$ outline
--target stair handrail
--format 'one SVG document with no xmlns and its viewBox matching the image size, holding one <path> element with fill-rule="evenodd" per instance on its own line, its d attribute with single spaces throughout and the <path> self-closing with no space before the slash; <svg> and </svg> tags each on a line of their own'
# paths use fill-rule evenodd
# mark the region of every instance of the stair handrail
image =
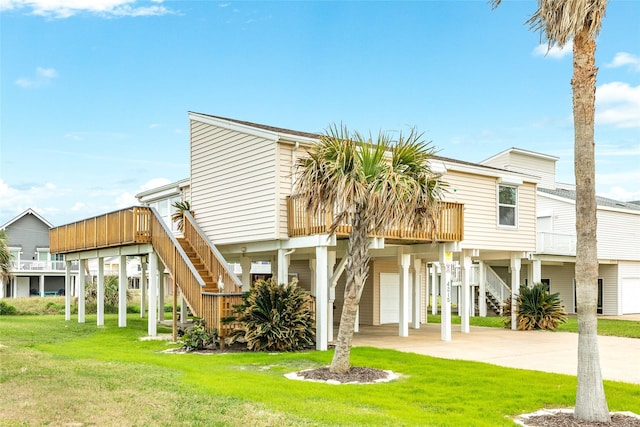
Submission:
<svg viewBox="0 0 640 427">
<path fill-rule="evenodd" d="M 165 266 L 169 271 L 178 286 L 185 295 L 187 302 L 195 315 L 200 316 L 202 311 L 200 305 L 201 298 L 200 295 L 201 291 L 206 285 L 193 264 L 168 227 L 155 208 L 149 207 L 152 220 L 150 225 L 151 231 L 151 242 L 153 247 Z M 162 238 L 169 239 L 173 247 L 174 254 L 169 253 L 161 243 Z M 176 253 L 188 269 L 177 268 L 175 256 L 172 258 Z M 187 288 L 189 282 L 194 282 L 201 288 L 196 290 Z M 191 273 L 190 275 L 185 273 Z"/>
<path fill-rule="evenodd" d="M 189 211 L 185 210 L 183 213 L 183 233 L 193 247 L 205 266 L 213 275 L 214 281 L 219 276 L 224 276 L 230 280 L 235 284 L 237 290 L 241 292 L 243 285 L 240 280 L 232 270 L 224 257 L 210 240 L 197 223 Z M 204 248 L 202 245 L 194 244 L 193 237 L 189 231 L 188 226 L 192 228 L 204 244 Z M 223 274 L 215 269 L 211 262 L 213 260 L 207 255 L 211 255 L 223 269 Z M 208 248 L 210 254 L 205 253 Z"/>
<path fill-rule="evenodd" d="M 510 296 L 511 290 L 509 287 L 495 271 L 491 266 L 487 265 L 485 269 L 485 277 L 486 289 L 493 297 L 497 299 L 501 306 L 503 306 L 506 299 Z"/>
</svg>

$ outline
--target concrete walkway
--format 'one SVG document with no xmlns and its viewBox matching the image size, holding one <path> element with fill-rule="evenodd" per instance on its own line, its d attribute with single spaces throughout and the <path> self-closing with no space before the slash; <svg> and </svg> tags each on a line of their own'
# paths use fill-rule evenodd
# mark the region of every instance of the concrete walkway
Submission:
<svg viewBox="0 0 640 427">
<path fill-rule="evenodd" d="M 360 332 L 354 334 L 353 345 L 393 349 L 400 351 L 417 353 L 441 358 L 479 361 L 501 366 L 572 375 L 577 374 L 577 355 L 578 333 L 538 331 L 514 331 L 498 328 L 472 327 L 469 334 L 462 334 L 459 325 L 453 325 L 452 340 L 448 342 L 440 341 L 440 324 L 421 325 L 420 329 L 409 329 L 409 337 L 398 337 L 398 324 L 378 326 L 360 326 Z M 601 368 L 604 379 L 640 384 L 640 339 L 599 336 L 599 345 Z"/>
</svg>

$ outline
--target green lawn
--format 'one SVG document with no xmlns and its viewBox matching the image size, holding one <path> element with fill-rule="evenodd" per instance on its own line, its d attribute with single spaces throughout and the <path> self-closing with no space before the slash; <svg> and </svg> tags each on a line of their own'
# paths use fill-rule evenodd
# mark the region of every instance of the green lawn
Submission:
<svg viewBox="0 0 640 427">
<path fill-rule="evenodd" d="M 282 354 L 168 354 L 161 351 L 172 346 L 162 341 L 139 341 L 146 331 L 146 323 L 136 315 L 129 315 L 127 328 L 118 328 L 116 315 L 106 315 L 106 327 L 96 328 L 94 316 L 87 316 L 87 323 L 65 322 L 62 316 L 0 316 L 0 425 L 101 425 L 126 426 L 141 425 L 201 426 L 343 425 L 512 426 L 511 416 L 544 408 L 573 406 L 575 390 L 575 377 L 506 368 L 473 362 L 447 360 L 393 351 L 359 347 L 352 350 L 353 365 L 388 369 L 403 375 L 400 379 L 389 383 L 370 385 L 332 385 L 286 380 L 285 373 L 329 364 L 332 351 Z M 640 385 L 604 381 L 610 409 L 640 412 Z"/>
<path fill-rule="evenodd" d="M 615 336 L 633 338 L 640 338 L 640 322 L 636 321 L 609 319 L 598 319 L 598 335 Z M 497 317 L 470 317 L 470 325 L 474 326 L 495 327 L 503 327 L 503 318 Z M 557 331 L 568 332 L 578 332 L 577 317 L 574 315 L 570 315 L 565 324 L 560 325 Z M 428 322 L 433 323 L 440 323 L 440 315 L 428 315 Z M 461 324 L 461 317 L 453 315 L 452 318 L 452 324 Z"/>
</svg>

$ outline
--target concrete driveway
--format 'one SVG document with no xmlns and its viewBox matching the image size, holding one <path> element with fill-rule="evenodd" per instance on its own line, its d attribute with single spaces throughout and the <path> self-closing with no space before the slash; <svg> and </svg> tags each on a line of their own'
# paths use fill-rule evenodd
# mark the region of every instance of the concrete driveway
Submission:
<svg viewBox="0 0 640 427">
<path fill-rule="evenodd" d="M 440 341 L 440 324 L 421 325 L 420 329 L 409 329 L 409 337 L 398 337 L 398 324 L 378 326 L 360 326 L 360 332 L 354 334 L 353 345 L 393 349 L 400 351 L 417 353 L 442 358 L 478 361 L 508 367 L 572 375 L 577 374 L 577 355 L 578 333 L 538 331 L 513 331 L 499 328 L 471 327 L 471 333 L 465 334 L 461 333 L 459 325 L 453 325 L 452 340 L 448 342 Z M 640 339 L 599 336 L 599 345 L 601 368 L 604 379 L 640 384 Z"/>
</svg>

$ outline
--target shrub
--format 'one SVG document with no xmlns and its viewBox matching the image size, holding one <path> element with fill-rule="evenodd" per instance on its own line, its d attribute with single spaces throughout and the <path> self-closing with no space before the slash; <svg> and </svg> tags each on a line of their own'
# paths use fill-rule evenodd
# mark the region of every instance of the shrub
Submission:
<svg viewBox="0 0 640 427">
<path fill-rule="evenodd" d="M 239 326 L 231 341 L 232 343 L 239 340 L 246 341 L 248 349 L 254 351 L 294 351 L 312 347 L 315 341 L 315 331 L 313 325 L 313 315 L 310 308 L 311 299 L 308 293 L 294 283 L 288 284 L 279 284 L 273 279 L 256 281 L 251 287 L 250 291 L 243 296 L 243 304 L 236 308 L 236 317 L 233 321 L 238 322 Z"/>
<path fill-rule="evenodd" d="M 557 329 L 559 325 L 566 322 L 567 316 L 560 299 L 559 293 L 551 293 L 546 289 L 546 285 L 541 283 L 536 283 L 530 288 L 526 286 L 520 286 L 520 293 L 517 299 L 518 308 L 517 317 L 517 328 L 520 330 L 531 330 L 535 329 L 552 330 Z M 504 315 L 510 319 L 511 305 L 509 299 L 505 306 Z M 505 325 L 510 324 L 510 321 L 505 320 Z"/>
<path fill-rule="evenodd" d="M 0 301 L 0 315 L 15 315 L 17 314 L 17 310 L 15 306 L 8 304 L 4 301 Z"/>
<path fill-rule="evenodd" d="M 219 348 L 219 339 L 217 335 L 217 332 L 214 328 L 210 333 L 206 328 L 206 321 L 201 318 L 194 318 L 192 327 L 190 326 L 183 330 L 179 331 L 181 346 L 186 352 L 208 349 Z"/>
<path fill-rule="evenodd" d="M 119 282 L 118 276 L 105 276 L 104 281 L 104 299 L 105 313 L 117 313 L 117 309 L 119 305 L 119 292 L 118 288 Z M 97 305 L 97 284 L 95 281 L 86 283 L 85 291 L 86 299 L 85 301 L 86 313 L 95 313 Z M 131 302 L 131 295 L 128 289 L 126 292 L 126 298 L 127 302 Z"/>
</svg>

